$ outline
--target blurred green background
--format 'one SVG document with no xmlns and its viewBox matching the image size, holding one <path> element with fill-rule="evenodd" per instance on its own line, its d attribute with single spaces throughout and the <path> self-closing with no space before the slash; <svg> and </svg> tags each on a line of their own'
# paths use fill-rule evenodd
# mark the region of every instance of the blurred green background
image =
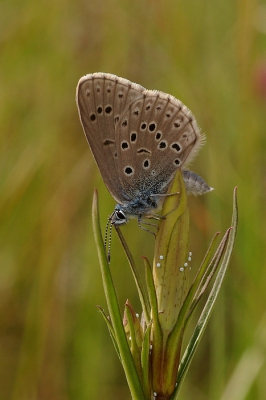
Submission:
<svg viewBox="0 0 266 400">
<path fill-rule="evenodd" d="M 223 233 L 230 224 L 233 187 L 238 186 L 240 220 L 236 245 L 223 288 L 206 332 L 181 391 L 181 399 L 214 400 L 266 399 L 265 363 L 266 345 L 266 267 L 265 263 L 266 213 L 265 157 L 266 143 L 266 3 L 253 0 L 188 0 L 184 2 L 175 0 L 80 0 L 34 1 L 2 0 L 0 7 L 0 116 L 1 154 L 0 297 L 0 400 L 130 399 L 125 379 L 104 322 L 95 305 L 106 306 L 92 232 L 91 207 L 93 187 L 99 188 L 102 228 L 115 203 L 104 186 L 82 131 L 75 103 L 75 91 L 78 80 L 83 74 L 100 71 L 113 73 L 136 82 L 147 88 L 162 90 L 179 98 L 191 109 L 208 140 L 191 169 L 202 175 L 215 191 L 202 198 L 190 197 L 192 266 L 196 270 L 214 233 L 219 229 Z M 112 247 L 112 268 L 122 306 L 127 298 L 139 309 L 135 287 L 124 255 L 114 233 Z M 123 231 L 129 242 L 136 261 L 142 269 L 141 255 L 152 257 L 154 238 L 138 228 L 133 220 Z"/>
</svg>

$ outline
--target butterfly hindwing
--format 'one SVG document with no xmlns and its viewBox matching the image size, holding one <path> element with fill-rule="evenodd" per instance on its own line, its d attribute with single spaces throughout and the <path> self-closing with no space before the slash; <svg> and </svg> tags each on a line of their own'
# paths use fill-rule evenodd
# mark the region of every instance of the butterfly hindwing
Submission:
<svg viewBox="0 0 266 400">
<path fill-rule="evenodd" d="M 128 192 L 137 193 L 144 190 L 150 189 L 154 192 L 160 193 L 168 184 L 177 168 L 182 168 L 191 161 L 201 146 L 203 137 L 201 134 L 194 117 L 188 108 L 180 101 L 171 96 L 160 92 L 147 90 L 143 92 L 143 97 L 132 103 L 123 115 L 120 121 L 116 126 L 116 136 L 118 144 L 118 162 L 119 174 L 122 187 Z"/>
</svg>

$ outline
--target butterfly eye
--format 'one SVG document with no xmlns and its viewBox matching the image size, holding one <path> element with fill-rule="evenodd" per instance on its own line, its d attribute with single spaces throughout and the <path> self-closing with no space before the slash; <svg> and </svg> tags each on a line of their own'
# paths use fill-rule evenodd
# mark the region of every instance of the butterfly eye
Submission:
<svg viewBox="0 0 266 400">
<path fill-rule="evenodd" d="M 121 220 L 125 220 L 126 218 L 124 212 L 123 212 L 120 210 L 116 212 L 116 215 L 117 219 Z"/>
<path fill-rule="evenodd" d="M 112 223 L 112 224 L 117 225 L 123 225 L 127 223 L 128 221 L 128 220 L 125 214 L 122 210 L 115 210 L 117 211 L 113 214 Z"/>
<path fill-rule="evenodd" d="M 112 225 L 123 225 L 127 223 L 128 221 L 128 219 L 126 215 L 123 210 L 116 209 L 113 213 L 110 218 L 111 224 Z"/>
</svg>

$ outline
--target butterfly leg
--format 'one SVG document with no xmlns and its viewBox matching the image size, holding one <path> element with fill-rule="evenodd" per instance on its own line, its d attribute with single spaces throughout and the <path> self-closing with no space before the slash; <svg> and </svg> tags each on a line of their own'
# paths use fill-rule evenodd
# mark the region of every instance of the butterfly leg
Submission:
<svg viewBox="0 0 266 400">
<path fill-rule="evenodd" d="M 141 216 L 138 216 L 138 226 L 145 231 L 146 231 L 150 233 L 155 236 L 156 239 L 156 234 L 150 230 L 145 228 L 141 225 Z M 143 224 L 152 226 L 156 226 L 157 227 L 155 224 L 147 223 L 143 223 Z"/>
<path fill-rule="evenodd" d="M 144 217 L 147 219 L 154 219 L 158 221 L 163 218 L 163 217 L 157 214 L 151 214 Z"/>
<path fill-rule="evenodd" d="M 150 197 L 169 197 L 174 196 L 180 194 L 180 192 L 174 192 L 176 193 L 171 193 L 167 194 L 169 193 L 161 194 L 151 194 Z"/>
</svg>

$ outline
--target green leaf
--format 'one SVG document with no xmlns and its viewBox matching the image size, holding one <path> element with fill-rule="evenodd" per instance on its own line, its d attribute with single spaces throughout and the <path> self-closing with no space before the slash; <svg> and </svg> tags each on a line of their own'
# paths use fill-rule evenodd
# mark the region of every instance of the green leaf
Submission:
<svg viewBox="0 0 266 400">
<path fill-rule="evenodd" d="M 236 235 L 238 218 L 238 213 L 236 191 L 235 187 L 234 194 L 233 212 L 232 221 L 232 227 L 227 230 L 228 236 L 229 234 L 226 250 L 211 291 L 208 298 L 192 336 L 181 361 L 178 373 L 177 381 L 177 385 L 171 400 L 177 400 L 178 395 L 180 388 L 190 364 L 197 348 L 200 340 L 206 327 L 222 284 L 232 253 L 234 245 Z"/>
<path fill-rule="evenodd" d="M 131 394 L 133 400 L 144 400 L 146 399 L 131 353 L 127 340 L 122 320 L 117 297 L 110 270 L 106 255 L 100 226 L 98 208 L 98 200 L 97 191 L 95 190 L 93 199 L 92 212 L 93 230 L 98 253 L 102 277 L 104 289 L 111 321 L 114 331 L 119 353 Z"/>
</svg>

